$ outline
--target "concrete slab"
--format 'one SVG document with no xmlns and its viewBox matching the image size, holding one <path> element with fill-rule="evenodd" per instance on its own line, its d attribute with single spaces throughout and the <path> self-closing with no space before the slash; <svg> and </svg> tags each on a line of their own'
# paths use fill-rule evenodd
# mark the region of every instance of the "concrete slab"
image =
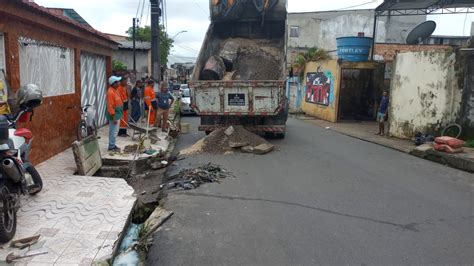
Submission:
<svg viewBox="0 0 474 266">
<path fill-rule="evenodd" d="M 100 136 L 99 143 L 101 154 L 103 160 L 130 161 L 134 160 L 134 153 L 126 153 L 108 152 L 108 127 L 104 127 L 99 130 L 98 135 Z M 163 132 L 157 132 L 156 135 L 160 140 L 156 143 L 151 145 L 152 149 L 157 151 L 151 155 L 143 153 L 139 154 L 135 159 L 136 160 L 146 159 L 154 157 L 168 149 L 169 143 L 167 139 L 167 133 Z M 117 137 L 117 146 L 123 150 L 126 146 L 138 144 L 139 140 L 137 139 L 138 137 L 134 140 L 130 137 Z M 132 135 L 132 131 L 129 130 L 128 134 Z"/>
<path fill-rule="evenodd" d="M 446 152 L 437 151 L 433 149 L 415 149 L 409 153 L 413 155 L 429 160 L 450 166 L 451 167 L 461 170 L 474 173 L 474 149 L 465 147 L 463 153 L 454 154 L 444 153 Z"/>
<path fill-rule="evenodd" d="M 75 168 L 74 157 L 70 149 L 37 166 L 38 170 L 42 176 L 44 184 L 44 190 L 35 196 L 25 197 L 22 201 L 22 208 L 17 212 L 18 219 L 17 232 L 14 239 L 24 238 L 38 234 L 42 234 L 39 242 L 31 250 L 49 251 L 48 253 L 16 261 L 15 265 L 90 265 L 93 261 L 105 256 L 112 256 L 114 244 L 118 239 L 126 223 L 135 201 L 132 188 L 127 185 L 126 181 L 119 179 L 96 177 L 74 176 Z M 9 242 L 0 246 L 0 264 L 4 261 L 8 253 L 13 252 L 17 255 L 24 254 L 28 249 L 22 250 L 9 248 Z"/>
</svg>

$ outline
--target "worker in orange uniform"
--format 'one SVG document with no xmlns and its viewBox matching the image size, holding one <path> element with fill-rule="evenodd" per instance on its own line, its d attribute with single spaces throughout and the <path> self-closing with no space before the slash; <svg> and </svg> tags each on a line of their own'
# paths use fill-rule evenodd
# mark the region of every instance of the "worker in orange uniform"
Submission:
<svg viewBox="0 0 474 266">
<path fill-rule="evenodd" d="M 147 85 L 144 92 L 145 109 L 149 112 L 149 115 L 147 116 L 149 120 L 147 121 L 150 126 L 153 126 L 155 122 L 156 118 L 156 112 L 158 108 L 155 91 L 154 90 L 154 82 L 151 78 L 147 81 Z"/>
<path fill-rule="evenodd" d="M 116 145 L 116 138 L 118 134 L 119 126 L 119 121 L 121 120 L 123 113 L 123 102 L 120 93 L 118 92 L 118 88 L 122 77 L 111 76 L 108 81 L 110 86 L 108 89 L 106 98 L 107 104 L 106 116 L 108 120 L 109 126 L 109 138 L 108 151 L 121 151 Z"/>
<path fill-rule="evenodd" d="M 129 100 L 129 95 L 128 82 L 126 77 L 122 77 L 122 79 L 118 88 L 118 93 L 119 91 L 123 104 L 123 116 L 121 120 L 120 121 L 120 127 L 119 131 L 118 136 L 123 137 L 130 137 L 127 133 L 128 114 Z"/>
</svg>

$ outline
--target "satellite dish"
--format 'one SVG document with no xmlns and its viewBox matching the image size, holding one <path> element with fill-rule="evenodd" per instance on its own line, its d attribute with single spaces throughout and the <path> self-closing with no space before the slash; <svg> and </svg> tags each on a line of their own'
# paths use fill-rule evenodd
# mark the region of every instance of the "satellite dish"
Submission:
<svg viewBox="0 0 474 266">
<path fill-rule="evenodd" d="M 432 35 L 436 28 L 436 23 L 433 21 L 427 21 L 418 25 L 413 29 L 411 30 L 406 39 L 406 43 L 409 44 L 421 44 L 421 43 Z"/>
</svg>

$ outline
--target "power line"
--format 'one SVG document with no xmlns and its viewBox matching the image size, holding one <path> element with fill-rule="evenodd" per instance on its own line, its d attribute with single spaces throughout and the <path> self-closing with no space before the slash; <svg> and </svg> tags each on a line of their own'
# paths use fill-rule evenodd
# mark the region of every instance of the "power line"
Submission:
<svg viewBox="0 0 474 266">
<path fill-rule="evenodd" d="M 145 5 L 145 0 L 143 0 L 142 11 L 141 9 L 141 14 L 139 22 L 139 26 L 141 26 L 142 21 L 144 13 Z"/>
<path fill-rule="evenodd" d="M 137 9 L 135 18 L 138 18 L 139 11 L 142 4 L 143 0 L 139 0 Z"/>
<path fill-rule="evenodd" d="M 199 4 L 196 0 L 194 0 L 194 4 L 203 12 L 207 15 L 208 14 Z"/>
<path fill-rule="evenodd" d="M 165 16 L 165 28 L 167 32 L 168 29 L 168 24 L 167 9 L 167 4 L 166 0 L 163 0 L 164 4 Z"/>
<path fill-rule="evenodd" d="M 145 27 L 146 26 L 148 22 L 148 18 L 150 13 L 150 3 L 148 0 L 147 11 L 145 23 Z"/>
<path fill-rule="evenodd" d="M 183 49 L 193 52 L 198 52 L 200 51 L 196 49 L 186 45 L 180 44 L 174 44 L 177 46 Z"/>
<path fill-rule="evenodd" d="M 335 10 L 343 10 L 355 8 L 363 6 L 370 4 L 375 3 L 378 1 L 376 0 L 371 0 L 371 1 L 356 5 L 346 7 L 337 9 Z"/>
</svg>

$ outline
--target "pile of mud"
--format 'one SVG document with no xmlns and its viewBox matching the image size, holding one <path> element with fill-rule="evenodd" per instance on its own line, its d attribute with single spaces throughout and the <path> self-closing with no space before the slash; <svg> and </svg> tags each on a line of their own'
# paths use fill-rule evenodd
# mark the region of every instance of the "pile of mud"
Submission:
<svg viewBox="0 0 474 266">
<path fill-rule="evenodd" d="M 192 146 L 180 152 L 180 154 L 189 155 L 202 153 L 219 154 L 223 154 L 235 151 L 239 151 L 258 154 L 265 154 L 273 150 L 274 146 L 266 141 L 265 139 L 247 130 L 242 126 L 229 126 L 231 127 L 217 129 L 207 136 L 197 142 Z"/>
</svg>

